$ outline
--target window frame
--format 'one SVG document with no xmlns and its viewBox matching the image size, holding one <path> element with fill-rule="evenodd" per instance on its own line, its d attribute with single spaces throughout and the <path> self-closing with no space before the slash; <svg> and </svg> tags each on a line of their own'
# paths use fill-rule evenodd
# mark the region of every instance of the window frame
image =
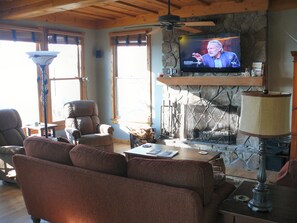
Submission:
<svg viewBox="0 0 297 223">
<path fill-rule="evenodd" d="M 80 45 L 81 49 L 81 54 L 80 56 L 81 58 L 78 64 L 78 77 L 76 77 L 70 78 L 72 77 L 64 78 L 50 78 L 49 72 L 46 73 L 49 81 L 48 86 L 48 92 L 49 90 L 48 99 L 48 105 L 47 109 L 51 112 L 48 112 L 48 122 L 56 124 L 58 124 L 58 129 L 63 129 L 65 124 L 65 120 L 57 121 L 53 121 L 52 113 L 51 110 L 52 112 L 51 83 L 53 81 L 75 80 L 79 80 L 80 86 L 80 99 L 82 100 L 87 99 L 86 91 L 85 76 L 84 54 L 84 33 L 78 32 L 63 31 L 61 30 L 50 29 L 46 30 L 46 37 L 47 35 L 46 42 L 47 42 L 45 51 L 46 49 L 47 51 L 49 45 L 48 38 L 51 35 L 65 36 L 78 37 L 80 41 L 79 47 Z"/>
<path fill-rule="evenodd" d="M 152 29 L 140 29 L 142 30 L 137 30 L 122 32 L 113 32 L 109 33 L 110 44 L 110 48 L 111 56 L 110 54 L 111 66 L 110 74 L 111 78 L 111 90 L 112 88 L 111 96 L 112 104 L 111 102 L 112 109 L 111 107 L 112 115 L 112 123 L 116 124 L 125 123 L 138 124 L 142 124 L 152 126 L 152 81 L 151 58 L 151 37 L 149 34 Z M 147 53 L 147 75 L 149 75 L 148 79 L 149 89 L 149 116 L 147 122 L 140 122 L 124 120 L 120 119 L 117 115 L 118 113 L 117 100 L 117 46 L 119 46 L 115 43 L 114 38 L 119 38 L 123 39 L 125 37 L 129 36 L 135 42 L 135 35 L 146 35 L 146 44 L 145 42 Z M 130 45 L 137 45 L 137 43 L 133 43 Z M 140 45 L 143 45 L 142 41 Z M 123 46 L 123 43 L 120 44 Z"/>
</svg>

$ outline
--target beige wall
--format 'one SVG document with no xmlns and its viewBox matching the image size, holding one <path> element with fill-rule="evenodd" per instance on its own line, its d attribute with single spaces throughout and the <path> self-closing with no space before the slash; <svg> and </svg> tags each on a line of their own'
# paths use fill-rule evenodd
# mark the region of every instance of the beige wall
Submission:
<svg viewBox="0 0 297 223">
<path fill-rule="evenodd" d="M 269 90 L 281 91 L 292 92 L 293 68 L 293 58 L 291 55 L 291 51 L 297 51 L 297 41 L 295 41 L 290 37 L 289 37 L 288 33 L 293 36 L 297 40 L 297 30 L 296 26 L 297 16 L 297 9 L 292 10 L 288 10 L 279 12 L 269 12 L 268 27 L 269 27 L 268 34 L 268 78 Z"/>
</svg>

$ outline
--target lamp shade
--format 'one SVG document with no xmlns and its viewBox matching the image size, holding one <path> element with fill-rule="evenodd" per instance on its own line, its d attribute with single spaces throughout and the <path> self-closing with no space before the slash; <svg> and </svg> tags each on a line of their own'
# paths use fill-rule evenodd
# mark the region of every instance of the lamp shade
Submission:
<svg viewBox="0 0 297 223">
<path fill-rule="evenodd" d="M 285 136 L 290 134 L 290 98 L 291 94 L 287 93 L 273 92 L 265 93 L 258 91 L 243 91 L 241 99 L 241 113 L 239 131 L 244 134 L 257 137 L 264 138 L 268 138 Z"/>
<path fill-rule="evenodd" d="M 56 57 L 59 52 L 51 51 L 35 51 L 33 52 L 27 52 L 27 53 L 31 59 L 32 59 L 34 63 L 40 66 L 46 66 L 52 63 L 53 59 Z"/>
</svg>

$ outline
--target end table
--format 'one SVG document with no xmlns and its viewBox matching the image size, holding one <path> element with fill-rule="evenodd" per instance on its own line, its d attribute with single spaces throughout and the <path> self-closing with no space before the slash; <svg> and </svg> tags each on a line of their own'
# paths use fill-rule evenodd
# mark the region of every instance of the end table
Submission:
<svg viewBox="0 0 297 223">
<path fill-rule="evenodd" d="M 293 223 L 297 222 L 297 188 L 286 187 L 282 186 L 274 185 L 268 185 L 270 192 L 269 198 L 272 204 L 272 212 L 255 212 L 251 210 L 248 206 L 248 200 L 242 199 L 234 199 L 240 195 L 244 195 L 241 197 L 247 196 L 250 200 L 252 197 L 252 190 L 257 182 L 243 181 L 239 186 L 227 199 L 223 201 L 219 208 L 219 212 L 221 215 L 221 222 L 226 223 L 251 223 L 249 222 L 258 223 Z"/>
<path fill-rule="evenodd" d="M 37 125 L 28 125 L 24 126 L 25 129 L 28 136 L 30 136 L 34 130 L 37 131 L 38 131 L 38 135 L 42 136 L 46 135 L 44 133 L 45 128 L 44 124 L 41 123 Z M 49 136 L 56 137 L 56 135 L 55 128 L 59 125 L 55 124 L 48 123 L 47 126 L 49 134 Z"/>
</svg>

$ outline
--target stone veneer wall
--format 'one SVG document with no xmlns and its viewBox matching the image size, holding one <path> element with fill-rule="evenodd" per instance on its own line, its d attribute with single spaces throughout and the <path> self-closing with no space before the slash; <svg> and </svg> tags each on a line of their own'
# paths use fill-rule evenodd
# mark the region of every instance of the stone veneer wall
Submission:
<svg viewBox="0 0 297 223">
<path fill-rule="evenodd" d="M 187 136 L 184 129 L 186 125 L 183 106 L 187 105 L 196 106 L 203 101 L 212 105 L 227 106 L 237 106 L 239 116 L 240 112 L 241 96 L 241 91 L 252 90 L 262 90 L 262 88 L 252 86 L 248 87 L 234 86 L 235 87 L 223 86 L 163 86 L 163 114 L 161 126 L 164 128 L 160 131 L 168 133 L 174 140 L 163 140 L 167 144 L 179 144 L 179 146 L 188 146 L 209 149 L 221 151 L 226 164 L 242 168 L 254 169 L 258 168 L 259 158 L 255 152 L 255 148 L 258 143 L 257 139 L 244 136 L 237 134 L 237 145 L 227 145 L 213 144 L 205 145 L 187 140 Z M 253 61 L 266 63 L 266 47 L 267 17 L 266 12 L 257 12 L 253 13 L 248 13 L 221 15 L 199 18 L 204 20 L 213 19 L 217 22 L 215 27 L 200 27 L 204 34 L 217 34 L 227 32 L 239 32 L 241 37 L 241 64 L 243 68 L 250 68 Z M 163 55 L 163 73 L 166 74 L 169 69 L 176 69 L 177 73 L 172 76 L 181 76 L 179 64 L 179 47 L 178 40 L 179 36 L 187 33 L 181 30 L 174 30 L 173 32 L 163 31 L 163 43 L 162 47 Z M 182 76 L 206 76 L 241 75 L 241 73 L 192 73 L 183 73 Z M 172 109 L 166 109 L 168 105 Z"/>
</svg>

